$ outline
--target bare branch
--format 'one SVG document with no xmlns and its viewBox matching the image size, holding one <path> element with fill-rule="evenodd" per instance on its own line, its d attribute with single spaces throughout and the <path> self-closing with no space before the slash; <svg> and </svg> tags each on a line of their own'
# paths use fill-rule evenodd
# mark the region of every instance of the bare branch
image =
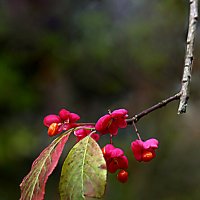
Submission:
<svg viewBox="0 0 200 200">
<path fill-rule="evenodd" d="M 178 114 L 185 113 L 186 111 L 187 104 L 189 97 L 189 87 L 191 79 L 191 75 L 193 63 L 193 57 L 194 41 L 197 23 L 198 15 L 198 0 L 190 0 L 190 7 L 189 16 L 188 31 L 187 40 L 185 56 L 184 70 L 183 72 L 181 92 L 180 101 L 178 110 Z"/>
<path fill-rule="evenodd" d="M 168 98 L 164 100 L 162 100 L 162 101 L 147 109 L 143 111 L 138 114 L 137 114 L 130 119 L 128 119 L 126 120 L 128 125 L 132 125 L 134 121 L 134 123 L 135 123 L 139 121 L 139 119 L 140 119 L 146 115 L 156 110 L 165 106 L 169 103 L 175 100 L 179 100 L 181 95 L 181 93 L 179 93 L 175 94 L 175 95 Z"/>
</svg>

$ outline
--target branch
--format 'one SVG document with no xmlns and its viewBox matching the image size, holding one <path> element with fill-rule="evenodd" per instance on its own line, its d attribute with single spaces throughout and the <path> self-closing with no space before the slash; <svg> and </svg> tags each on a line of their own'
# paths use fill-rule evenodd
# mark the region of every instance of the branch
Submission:
<svg viewBox="0 0 200 200">
<path fill-rule="evenodd" d="M 190 0 L 189 21 L 188 26 L 187 45 L 186 44 L 185 60 L 183 73 L 182 82 L 182 86 L 180 92 L 162 101 L 134 116 L 130 119 L 127 119 L 127 124 L 131 125 L 137 122 L 143 117 L 148 114 L 162 107 L 175 100 L 180 100 L 178 111 L 178 114 L 184 113 L 186 112 L 187 102 L 189 98 L 189 87 L 191 79 L 191 75 L 193 62 L 193 57 L 194 41 L 197 24 L 198 14 L 198 0 Z"/>
<path fill-rule="evenodd" d="M 191 79 L 191 75 L 193 63 L 193 57 L 194 41 L 197 24 L 198 14 L 198 0 L 190 0 L 190 5 L 189 18 L 188 29 L 187 42 L 185 56 L 185 60 L 183 73 L 182 82 L 180 101 L 178 110 L 178 114 L 185 113 L 186 111 L 187 104 L 189 97 L 189 87 Z"/>
<path fill-rule="evenodd" d="M 132 125 L 134 123 L 138 122 L 139 120 L 140 119 L 146 115 L 156 110 L 165 106 L 169 103 L 175 100 L 179 100 L 181 95 L 180 91 L 179 93 L 175 94 L 175 95 L 168 98 L 164 100 L 162 100 L 162 101 L 147 109 L 143 111 L 138 114 L 137 114 L 130 119 L 128 119 L 126 120 L 128 125 Z"/>
</svg>

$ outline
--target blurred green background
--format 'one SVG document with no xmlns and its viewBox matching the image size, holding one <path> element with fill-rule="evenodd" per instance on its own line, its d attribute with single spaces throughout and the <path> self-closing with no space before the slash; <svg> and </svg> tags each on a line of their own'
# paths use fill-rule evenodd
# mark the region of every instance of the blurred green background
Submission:
<svg viewBox="0 0 200 200">
<path fill-rule="evenodd" d="M 128 109 L 130 117 L 163 99 L 179 91 L 184 60 L 185 44 L 187 33 L 188 10 L 189 6 L 188 1 L 180 0 L 108 0 L 63 0 L 57 1 L 49 0 L 0 0 L 0 123 L 0 199 L 5 200 L 19 199 L 20 195 L 19 185 L 25 175 L 29 172 L 32 162 L 38 155 L 53 139 L 47 136 L 47 131 L 42 122 L 44 116 L 51 113 L 56 113 L 63 107 L 79 114 L 82 122 L 94 122 L 109 109 L 124 108 Z M 123 148 L 129 159 L 129 181 L 125 184 L 119 183 L 116 179 L 116 175 L 109 175 L 105 200 L 134 200 L 149 200 L 153 199 L 166 200 L 195 200 L 200 199 L 200 102 L 200 71 L 198 67 L 200 63 L 200 38 L 198 33 L 195 43 L 195 58 L 191 88 L 191 94 L 187 114 L 178 117 L 177 113 L 178 102 L 173 102 L 166 107 L 156 111 L 142 119 L 137 125 L 143 139 L 155 137 L 161 142 L 156 159 L 147 164 L 135 162 L 129 145 L 136 137 L 131 127 L 121 131 L 114 140 L 116 146 Z M 62 162 L 74 140 L 72 138 L 63 153 L 61 161 L 47 183 L 45 199 L 51 200 L 59 199 L 58 190 L 58 185 Z M 102 145 L 106 143 L 108 137 L 106 136 L 101 140 Z"/>
</svg>

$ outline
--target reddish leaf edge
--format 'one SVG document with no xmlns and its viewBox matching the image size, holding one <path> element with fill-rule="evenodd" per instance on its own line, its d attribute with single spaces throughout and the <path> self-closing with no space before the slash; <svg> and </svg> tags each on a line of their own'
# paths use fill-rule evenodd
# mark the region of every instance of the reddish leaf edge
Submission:
<svg viewBox="0 0 200 200">
<path fill-rule="evenodd" d="M 69 137 L 74 130 L 74 128 L 72 128 L 53 140 L 39 155 L 34 161 L 32 164 L 31 169 L 28 174 L 24 177 L 20 185 L 21 193 L 21 195 L 20 200 L 44 200 L 46 181 L 47 183 L 48 178 L 52 173 L 56 167 L 57 165 L 64 148 L 65 145 Z M 45 178 L 39 192 L 41 193 L 38 195 L 35 198 L 33 193 L 30 199 L 25 196 L 27 195 L 27 191 L 26 191 L 29 178 L 34 170 L 37 164 L 42 158 L 45 152 L 52 148 L 52 152 L 60 143 L 61 147 L 61 150 L 57 158 L 54 162 L 52 162 L 50 167 L 49 168 L 50 170 L 46 172 L 45 177 Z M 45 166 L 45 162 L 48 158 L 50 156 L 46 156 L 46 158 L 44 162 L 43 163 L 43 167 Z M 36 179 L 38 179 L 40 174 L 37 177 L 36 175 Z M 50 151 L 48 155 L 50 155 L 51 151 Z M 40 171 L 41 173 L 42 169 L 42 167 Z M 33 192 L 34 194 L 34 189 Z"/>
</svg>

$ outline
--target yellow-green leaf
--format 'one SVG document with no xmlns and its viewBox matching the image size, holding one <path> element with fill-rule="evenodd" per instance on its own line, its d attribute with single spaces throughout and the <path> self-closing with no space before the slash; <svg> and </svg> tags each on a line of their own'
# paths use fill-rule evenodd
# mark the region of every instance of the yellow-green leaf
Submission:
<svg viewBox="0 0 200 200">
<path fill-rule="evenodd" d="M 61 175 L 59 188 L 60 192 L 61 200 L 83 200 L 87 197 L 101 198 L 103 195 L 105 190 L 107 174 L 106 163 L 102 153 L 101 149 L 97 143 L 89 135 L 79 142 L 72 148 L 67 157 L 63 165 Z"/>
</svg>

